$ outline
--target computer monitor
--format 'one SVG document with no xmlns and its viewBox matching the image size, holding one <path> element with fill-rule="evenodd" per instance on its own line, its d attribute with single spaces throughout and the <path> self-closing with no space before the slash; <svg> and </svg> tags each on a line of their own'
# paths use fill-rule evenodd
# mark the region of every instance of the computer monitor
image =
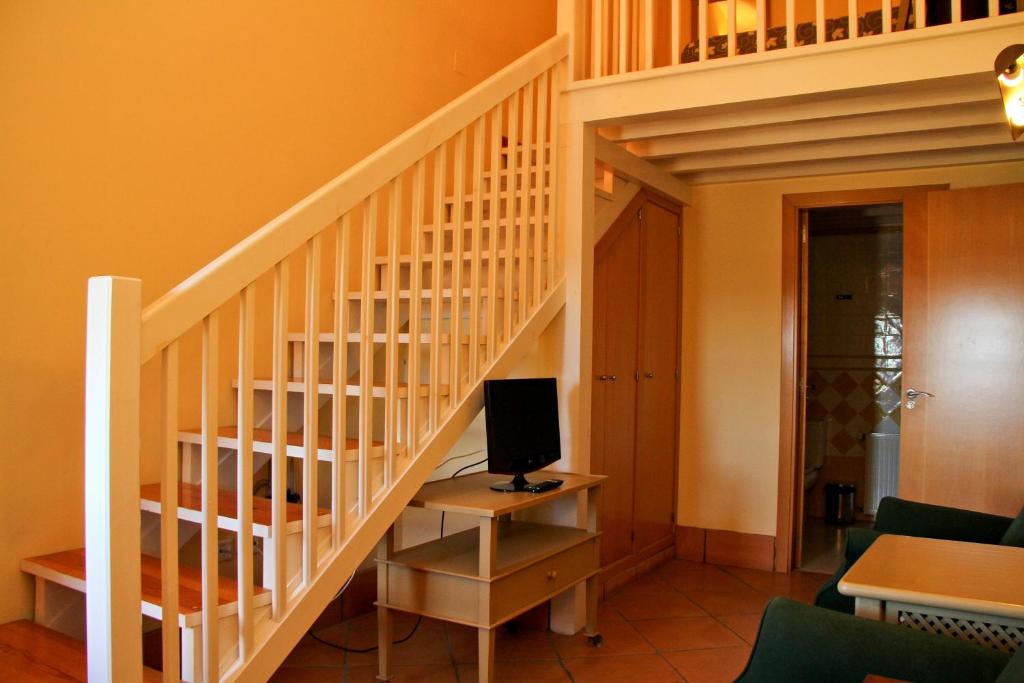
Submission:
<svg viewBox="0 0 1024 683">
<path fill-rule="evenodd" d="M 522 491 L 528 482 L 523 474 L 538 470 L 560 459 L 560 443 L 556 378 L 550 378 L 491 380 L 484 382 L 484 395 L 488 456 L 488 472 L 514 475 L 513 481 L 492 485 L 495 490 Z"/>
</svg>

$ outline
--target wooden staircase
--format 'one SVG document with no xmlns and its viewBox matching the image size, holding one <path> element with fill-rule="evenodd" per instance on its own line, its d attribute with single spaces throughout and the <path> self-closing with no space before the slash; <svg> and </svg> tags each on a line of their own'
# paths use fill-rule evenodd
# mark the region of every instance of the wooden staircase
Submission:
<svg viewBox="0 0 1024 683">
<path fill-rule="evenodd" d="M 547 42 L 335 179 L 142 311 L 137 280 L 107 277 L 90 280 L 87 368 L 86 493 L 88 555 L 84 547 L 23 560 L 22 569 L 37 579 L 36 623 L 3 627 L 43 640 L 46 626 L 67 626 L 74 595 L 88 594 L 84 624 L 71 632 L 87 633 L 89 680 L 137 680 L 142 669 L 142 617 L 160 621 L 163 681 L 263 680 L 271 674 L 374 546 L 482 407 L 482 382 L 507 375 L 565 303 L 557 224 L 557 109 L 568 43 L 562 36 Z M 152 360 L 159 365 L 159 387 L 143 392 L 141 367 Z M 157 438 L 142 439 L 141 415 L 159 426 Z M 156 482 L 141 482 L 142 463 L 160 475 Z M 44 657 L 47 647 L 11 657 Z M 175 605 L 176 619 L 164 619 L 164 605 Z M 80 642 L 56 637 L 65 648 L 81 648 Z M 80 670 L 62 675 L 84 681 Z"/>
<path fill-rule="evenodd" d="M 83 683 L 87 682 L 86 647 L 85 643 L 27 620 L 21 620 L 0 625 L 0 681 L 43 681 L 56 683 L 75 681 Z M 147 683 L 155 683 L 162 680 L 161 672 L 143 667 L 140 678 Z"/>
</svg>

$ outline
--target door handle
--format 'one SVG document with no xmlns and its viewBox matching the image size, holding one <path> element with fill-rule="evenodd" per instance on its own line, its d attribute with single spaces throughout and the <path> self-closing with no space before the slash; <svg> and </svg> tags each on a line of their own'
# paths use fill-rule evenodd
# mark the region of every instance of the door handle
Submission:
<svg viewBox="0 0 1024 683">
<path fill-rule="evenodd" d="M 655 373 L 654 371 L 650 371 L 646 373 L 645 372 L 645 377 L 648 378 L 653 378 L 655 377 Z"/>
<path fill-rule="evenodd" d="M 917 399 L 927 397 L 934 397 L 934 394 L 926 391 L 921 391 L 911 388 L 906 391 L 907 399 L 905 405 L 908 410 L 913 410 L 916 405 Z"/>
<path fill-rule="evenodd" d="M 601 374 L 596 377 L 600 381 L 615 381 L 617 378 L 617 376 L 613 374 L 611 375 L 605 374 Z"/>
</svg>

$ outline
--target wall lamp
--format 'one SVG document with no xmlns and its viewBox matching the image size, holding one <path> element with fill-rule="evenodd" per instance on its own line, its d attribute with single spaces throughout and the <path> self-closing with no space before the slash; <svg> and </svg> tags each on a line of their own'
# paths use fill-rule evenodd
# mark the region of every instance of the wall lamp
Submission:
<svg viewBox="0 0 1024 683">
<path fill-rule="evenodd" d="M 1017 140 L 1024 131 L 1024 45 L 1016 44 L 1007 47 L 1000 52 L 995 59 L 994 68 L 1006 115 L 1010 127 L 1013 140 Z"/>
</svg>

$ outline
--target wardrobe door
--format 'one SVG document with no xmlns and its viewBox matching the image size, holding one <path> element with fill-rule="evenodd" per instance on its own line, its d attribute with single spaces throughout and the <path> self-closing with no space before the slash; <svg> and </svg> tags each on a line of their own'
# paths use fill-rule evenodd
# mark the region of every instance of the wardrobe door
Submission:
<svg viewBox="0 0 1024 683">
<path fill-rule="evenodd" d="M 673 536 L 675 504 L 675 472 L 678 456 L 677 436 L 678 414 L 679 321 L 681 316 L 680 293 L 680 215 L 649 200 L 644 206 L 641 230 L 642 282 L 640 323 L 635 471 L 638 488 L 634 511 L 634 553 Z"/>
<path fill-rule="evenodd" d="M 639 221 L 634 211 L 631 216 L 624 216 L 609 232 L 598 246 L 595 256 L 595 340 L 593 398 L 593 471 L 610 476 L 602 491 L 603 534 L 601 541 L 602 567 L 631 555 L 634 499 L 634 479 L 633 462 L 635 439 L 636 383 L 634 376 L 637 354 L 640 248 Z"/>
</svg>

